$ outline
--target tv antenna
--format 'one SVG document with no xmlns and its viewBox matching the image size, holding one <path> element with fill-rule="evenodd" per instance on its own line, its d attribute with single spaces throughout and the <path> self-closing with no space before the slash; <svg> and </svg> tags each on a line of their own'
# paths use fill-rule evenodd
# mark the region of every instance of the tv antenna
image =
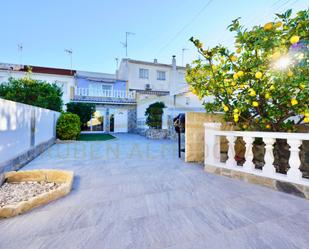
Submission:
<svg viewBox="0 0 309 249">
<path fill-rule="evenodd" d="M 22 57 L 23 47 L 22 43 L 19 43 L 17 46 L 19 56 L 20 64 L 21 66 L 22 64 Z"/>
<path fill-rule="evenodd" d="M 131 32 L 126 32 L 126 35 L 125 42 L 121 42 L 124 47 L 125 47 L 126 53 L 126 59 L 128 56 L 128 36 L 133 35 L 135 35 L 135 33 Z"/>
<path fill-rule="evenodd" d="M 116 71 L 118 69 L 119 59 L 117 58 L 115 58 L 116 66 Z"/>
<path fill-rule="evenodd" d="M 65 49 L 64 52 L 68 54 L 70 57 L 70 64 L 71 74 L 72 72 L 72 58 L 73 50 L 71 49 Z"/>
<path fill-rule="evenodd" d="M 190 50 L 186 48 L 182 48 L 182 66 L 184 66 L 184 57 L 185 51 Z"/>
</svg>

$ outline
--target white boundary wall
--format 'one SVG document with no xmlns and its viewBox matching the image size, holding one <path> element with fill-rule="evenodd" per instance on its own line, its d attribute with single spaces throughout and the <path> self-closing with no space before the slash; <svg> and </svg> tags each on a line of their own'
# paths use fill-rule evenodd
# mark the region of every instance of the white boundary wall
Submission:
<svg viewBox="0 0 309 249">
<path fill-rule="evenodd" d="M 56 122 L 60 114 L 59 112 L 32 106 L 11 101 L 0 99 L 0 165 L 3 163 L 13 159 L 38 145 L 55 138 L 55 130 Z"/>
</svg>

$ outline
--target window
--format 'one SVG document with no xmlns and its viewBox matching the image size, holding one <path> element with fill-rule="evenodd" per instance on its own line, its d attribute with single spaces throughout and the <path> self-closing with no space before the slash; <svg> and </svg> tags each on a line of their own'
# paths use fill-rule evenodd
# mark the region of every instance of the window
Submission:
<svg viewBox="0 0 309 249">
<path fill-rule="evenodd" d="M 110 84 L 94 83 L 90 83 L 89 86 L 90 89 L 101 90 L 105 90 L 103 91 L 108 90 L 113 90 L 112 87 L 112 85 Z"/>
<path fill-rule="evenodd" d="M 139 78 L 142 79 L 148 79 L 149 77 L 149 70 L 148 69 L 144 69 L 140 68 L 139 71 Z"/>
<path fill-rule="evenodd" d="M 101 88 L 102 86 L 102 90 L 112 90 L 112 86 L 108 84 L 102 84 Z"/>
<path fill-rule="evenodd" d="M 166 80 L 166 72 L 164 71 L 157 71 L 157 80 Z"/>
</svg>

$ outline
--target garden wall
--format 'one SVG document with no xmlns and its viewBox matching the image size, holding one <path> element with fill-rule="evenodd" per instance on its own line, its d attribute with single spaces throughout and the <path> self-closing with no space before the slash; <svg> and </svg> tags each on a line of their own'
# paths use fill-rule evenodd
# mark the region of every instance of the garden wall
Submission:
<svg viewBox="0 0 309 249">
<path fill-rule="evenodd" d="M 0 98 L 0 186 L 3 178 L 3 172 L 18 169 L 41 153 L 53 143 L 56 135 L 55 130 L 56 123 L 60 113 L 46 109 L 41 108 L 6 100 Z"/>
<path fill-rule="evenodd" d="M 198 112 L 186 112 L 185 129 L 185 162 L 203 162 L 204 160 L 204 122 L 222 122 L 222 130 L 232 130 L 232 126 L 225 123 L 223 119 L 223 114 L 213 114 Z M 221 149 L 223 149 L 227 146 L 225 142 L 221 140 Z"/>
</svg>

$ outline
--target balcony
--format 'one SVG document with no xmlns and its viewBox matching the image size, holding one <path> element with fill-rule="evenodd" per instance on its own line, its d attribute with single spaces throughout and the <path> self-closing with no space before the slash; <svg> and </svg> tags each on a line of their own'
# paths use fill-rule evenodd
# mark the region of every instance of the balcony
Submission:
<svg viewBox="0 0 309 249">
<path fill-rule="evenodd" d="M 109 90 L 96 89 L 90 88 L 80 88 L 76 87 L 74 90 L 74 94 L 73 101 L 79 102 L 104 103 L 109 104 L 107 103 L 116 104 L 135 104 L 136 102 L 136 92 L 134 91 Z"/>
</svg>

